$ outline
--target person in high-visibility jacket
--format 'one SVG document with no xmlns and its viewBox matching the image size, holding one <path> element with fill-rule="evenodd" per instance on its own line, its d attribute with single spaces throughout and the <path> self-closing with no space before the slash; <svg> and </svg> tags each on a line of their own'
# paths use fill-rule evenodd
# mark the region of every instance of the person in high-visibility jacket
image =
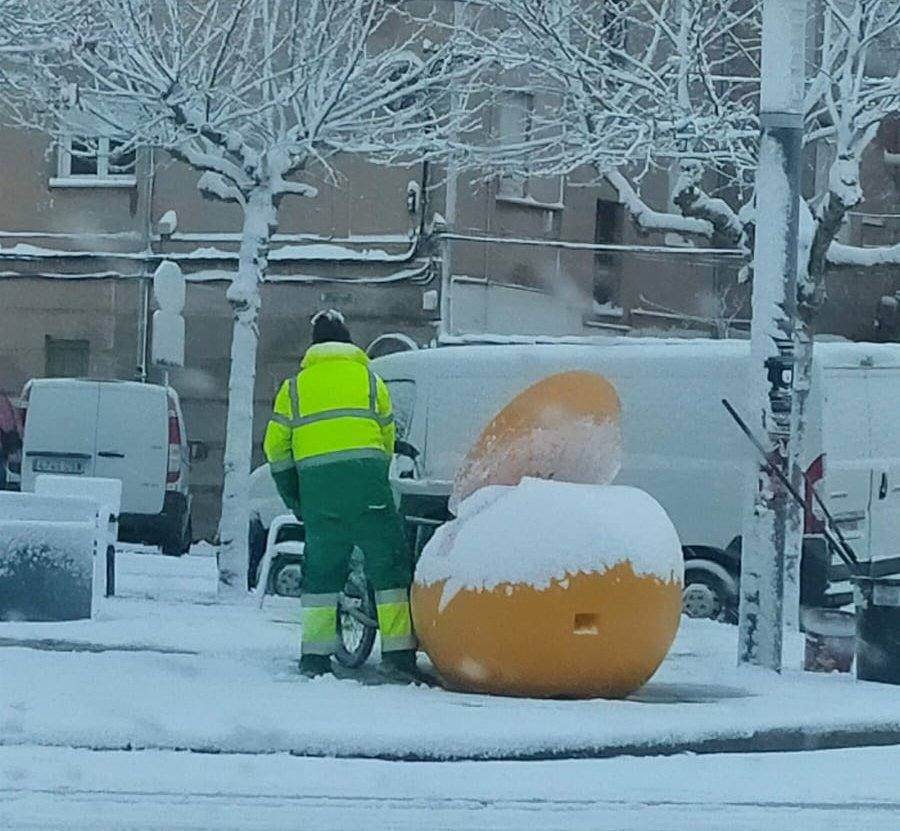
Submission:
<svg viewBox="0 0 900 831">
<path fill-rule="evenodd" d="M 328 309 L 313 317 L 312 345 L 302 359 L 300 372 L 280 385 L 265 436 L 264 449 L 278 491 L 288 508 L 304 520 L 305 534 L 301 672 L 309 677 L 331 672 L 330 656 L 337 647 L 337 601 L 347 579 L 349 559 L 355 545 L 364 553 L 366 573 L 374 588 L 384 670 L 393 675 L 414 677 L 417 643 L 412 626 L 409 598 L 413 562 L 387 476 L 396 438 L 391 400 L 385 383 L 368 367 L 368 356 L 353 344 L 341 313 Z"/>
</svg>

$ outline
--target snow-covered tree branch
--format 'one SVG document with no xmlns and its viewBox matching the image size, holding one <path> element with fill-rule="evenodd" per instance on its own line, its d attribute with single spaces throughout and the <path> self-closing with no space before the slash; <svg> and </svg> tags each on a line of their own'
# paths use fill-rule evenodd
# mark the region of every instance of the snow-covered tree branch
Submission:
<svg viewBox="0 0 900 831">
<path fill-rule="evenodd" d="M 500 141 L 482 151 L 495 169 L 510 174 L 561 174 L 589 170 L 612 188 L 639 230 L 675 232 L 744 251 L 750 263 L 754 228 L 754 178 L 759 150 L 759 117 L 761 2 L 741 0 L 706 3 L 695 0 L 614 0 L 588 4 L 575 0 L 497 0 L 492 5 L 499 16 L 494 28 L 470 34 L 473 49 L 491 53 L 504 71 L 499 96 L 523 91 L 555 101 L 547 116 L 535 107 L 527 139 L 516 144 Z M 818 7 L 820 34 L 808 74 L 805 147 L 829 158 L 829 170 L 803 209 L 800 303 L 808 319 L 824 298 L 824 276 L 829 266 L 878 266 L 894 262 L 896 246 L 862 250 L 836 240 L 848 214 L 864 199 L 859 175 L 862 158 L 885 119 L 900 115 L 900 0 L 824 0 Z M 672 172 L 671 206 L 652 207 L 641 195 L 641 185 L 648 171 Z M 727 183 L 719 194 L 706 191 L 712 172 Z"/>
<path fill-rule="evenodd" d="M 0 0 L 0 54 L 8 59 L 12 56 L 45 52 L 65 46 L 62 31 L 71 32 L 76 22 L 81 19 L 81 4 L 74 0 Z"/>
<path fill-rule="evenodd" d="M 244 216 L 238 268 L 226 293 L 234 314 L 225 463 L 225 480 L 221 524 L 220 583 L 224 590 L 242 591 L 247 572 L 248 497 L 260 291 L 280 201 L 287 196 L 314 196 L 316 191 L 301 178 L 314 165 L 335 176 L 331 161 L 340 153 L 364 154 L 367 158 L 411 160 L 440 153 L 446 136 L 460 128 L 461 113 L 447 106 L 448 91 L 472 74 L 479 60 L 453 62 L 453 38 L 440 3 L 418 18 L 402 3 L 377 0 L 93 0 L 83 6 L 90 20 L 90 38 L 83 37 L 84 25 L 61 17 L 55 31 L 71 48 L 31 61 L 29 82 L 9 87 L 1 96 L 16 123 L 57 134 L 60 130 L 82 134 L 89 125 L 100 135 L 116 136 L 121 153 L 146 146 L 164 149 L 200 173 L 199 186 L 207 196 L 238 204 Z"/>
<path fill-rule="evenodd" d="M 814 219 L 808 262 L 801 272 L 806 284 L 801 287 L 801 298 L 814 310 L 815 298 L 822 296 L 821 285 L 829 263 L 844 264 L 853 257 L 859 265 L 871 266 L 886 263 L 884 259 L 836 242 L 837 236 L 848 213 L 864 200 L 859 171 L 863 156 L 874 139 L 882 122 L 900 113 L 900 0 L 862 0 L 854 4 L 824 0 L 825 14 L 820 58 L 807 98 L 808 134 L 812 142 L 825 143 L 832 157 L 827 185 L 811 202 Z"/>
<path fill-rule="evenodd" d="M 758 93 L 759 32 L 753 16 L 754 5 L 738 0 L 725 0 L 712 4 L 689 0 L 609 0 L 603 3 L 584 3 L 579 0 L 499 0 L 491 4 L 499 18 L 493 28 L 472 34 L 472 51 L 491 54 L 503 71 L 498 98 L 521 92 L 553 102 L 544 112 L 536 106 L 531 113 L 527 139 L 516 145 L 501 140 L 482 150 L 492 169 L 513 174 L 559 174 L 590 170 L 615 191 L 637 227 L 646 232 L 667 231 L 702 237 L 718 245 L 747 248 L 747 232 L 737 212 L 722 199 L 703 190 L 705 172 L 722 172 L 742 193 L 748 190 L 759 126 L 753 93 Z M 675 169 L 678 188 L 672 195 L 677 210 L 652 208 L 641 197 L 641 183 L 647 173 L 662 167 Z"/>
</svg>

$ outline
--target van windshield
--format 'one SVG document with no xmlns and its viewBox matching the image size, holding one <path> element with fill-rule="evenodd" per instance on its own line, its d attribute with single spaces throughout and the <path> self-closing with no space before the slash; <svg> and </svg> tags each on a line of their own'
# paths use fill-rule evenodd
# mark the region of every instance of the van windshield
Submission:
<svg viewBox="0 0 900 831">
<path fill-rule="evenodd" d="M 414 410 L 416 391 L 415 381 L 409 380 L 384 380 L 391 397 L 395 419 L 396 437 L 402 440 L 407 438 Z"/>
</svg>

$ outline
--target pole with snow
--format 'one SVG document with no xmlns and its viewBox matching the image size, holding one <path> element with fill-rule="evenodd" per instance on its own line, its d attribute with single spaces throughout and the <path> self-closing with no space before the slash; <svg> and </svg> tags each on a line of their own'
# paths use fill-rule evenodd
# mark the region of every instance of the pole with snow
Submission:
<svg viewBox="0 0 900 831">
<path fill-rule="evenodd" d="M 760 119 L 762 131 L 756 186 L 756 225 L 752 311 L 750 397 L 751 426 L 767 438 L 771 461 L 790 477 L 793 368 L 797 302 L 797 264 L 801 162 L 804 112 L 807 0 L 763 0 L 763 15 Z M 757 464 L 751 499 L 744 517 L 739 625 L 739 662 L 781 671 L 784 623 L 796 621 L 799 603 L 798 568 L 802 540 L 799 513 L 783 485 L 761 464 Z"/>
</svg>

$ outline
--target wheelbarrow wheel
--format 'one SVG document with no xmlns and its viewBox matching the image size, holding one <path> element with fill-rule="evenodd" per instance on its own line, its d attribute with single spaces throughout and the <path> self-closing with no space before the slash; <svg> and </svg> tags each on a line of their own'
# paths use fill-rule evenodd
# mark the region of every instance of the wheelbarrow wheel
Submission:
<svg viewBox="0 0 900 831">
<path fill-rule="evenodd" d="M 377 628 L 377 609 L 375 601 L 374 590 L 368 580 L 359 580 L 351 577 L 339 598 L 337 610 L 338 643 L 335 658 L 342 666 L 353 669 L 365 663 L 371 653 L 374 644 Z"/>
</svg>

